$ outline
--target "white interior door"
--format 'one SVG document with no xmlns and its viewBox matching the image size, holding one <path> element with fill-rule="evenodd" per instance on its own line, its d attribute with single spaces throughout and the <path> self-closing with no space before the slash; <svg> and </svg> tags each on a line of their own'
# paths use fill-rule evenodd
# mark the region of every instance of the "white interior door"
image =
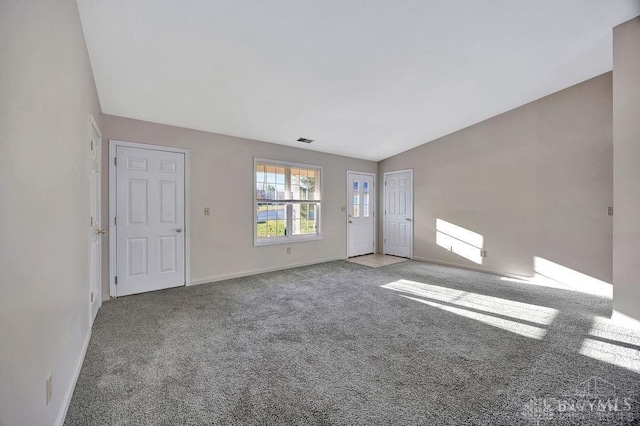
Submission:
<svg viewBox="0 0 640 426">
<path fill-rule="evenodd" d="M 181 153 L 147 149 L 118 146 L 116 152 L 116 240 L 116 295 L 120 296 L 185 285 L 185 155 Z"/>
<path fill-rule="evenodd" d="M 90 160 L 90 204 L 89 257 L 90 266 L 89 264 L 90 304 L 90 323 L 92 324 L 101 305 L 101 236 L 106 232 L 102 229 L 101 210 L 101 138 L 100 133 L 94 121 L 90 119 L 90 147 L 91 151 Z"/>
<path fill-rule="evenodd" d="M 413 207 L 412 170 L 407 171 L 389 172 L 384 174 L 385 184 L 384 199 L 385 198 L 383 253 L 403 257 L 412 258 L 413 216 Z"/>
<path fill-rule="evenodd" d="M 374 185 L 374 175 L 353 173 L 349 172 L 348 178 L 348 257 L 374 253 L 374 237 L 375 227 L 374 210 L 375 206 L 374 201 L 375 196 Z"/>
</svg>

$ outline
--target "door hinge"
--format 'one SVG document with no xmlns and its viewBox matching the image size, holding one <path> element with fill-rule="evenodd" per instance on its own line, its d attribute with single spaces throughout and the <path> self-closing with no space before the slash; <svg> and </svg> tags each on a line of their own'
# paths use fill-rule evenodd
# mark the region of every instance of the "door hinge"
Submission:
<svg viewBox="0 0 640 426">
<path fill-rule="evenodd" d="M 385 187 L 387 184 L 386 180 L 384 183 Z"/>
<path fill-rule="evenodd" d="M 114 166 L 118 167 L 117 166 L 117 157 L 114 157 Z"/>
<path fill-rule="evenodd" d="M 90 301 L 93 302 L 94 300 L 94 294 L 95 293 L 91 292 L 90 297 Z"/>
<path fill-rule="evenodd" d="M 93 227 L 94 222 L 94 218 L 92 217 L 91 216 L 90 226 Z"/>
<path fill-rule="evenodd" d="M 119 284 L 118 283 L 118 278 L 119 277 L 115 276 L 115 285 Z"/>
<path fill-rule="evenodd" d="M 114 217 L 114 225 L 117 226 L 117 217 Z"/>
<path fill-rule="evenodd" d="M 91 149 L 92 150 L 94 150 L 94 142 L 92 139 L 90 143 Z"/>
<path fill-rule="evenodd" d="M 386 244 L 386 238 L 383 240 L 384 244 Z"/>
</svg>

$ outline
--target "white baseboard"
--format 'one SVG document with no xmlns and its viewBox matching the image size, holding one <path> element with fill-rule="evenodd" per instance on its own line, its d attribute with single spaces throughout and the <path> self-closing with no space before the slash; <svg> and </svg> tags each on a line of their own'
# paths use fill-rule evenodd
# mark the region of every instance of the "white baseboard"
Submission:
<svg viewBox="0 0 640 426">
<path fill-rule="evenodd" d="M 283 266 L 258 269 L 214 276 L 192 280 L 189 285 L 197 285 L 215 282 L 230 279 L 256 275 L 258 274 L 283 270 L 323 263 L 345 259 L 342 257 L 333 257 L 335 258 L 330 258 L 305 262 Z"/>
<path fill-rule="evenodd" d="M 527 280 L 532 278 L 530 276 L 520 275 L 507 272 L 503 272 L 492 270 L 487 268 L 479 267 L 468 265 L 460 264 L 453 262 L 449 262 L 443 261 L 427 258 L 417 257 L 413 257 L 413 261 L 414 260 L 445 266 L 453 267 L 472 271 L 484 273 L 511 278 L 523 280 Z"/>
<path fill-rule="evenodd" d="M 56 425 L 63 426 L 76 384 L 79 377 L 88 346 L 91 336 L 92 330 L 93 329 L 89 328 L 83 344 L 82 350 L 79 357 L 76 362 L 76 365 L 71 383 L 64 396 L 60 410 L 59 414 L 56 420 Z"/>
</svg>

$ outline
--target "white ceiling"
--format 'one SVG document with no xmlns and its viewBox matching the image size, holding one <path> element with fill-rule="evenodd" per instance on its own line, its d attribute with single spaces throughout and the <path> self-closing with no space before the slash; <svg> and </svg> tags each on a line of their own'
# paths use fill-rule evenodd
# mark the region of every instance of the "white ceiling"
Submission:
<svg viewBox="0 0 640 426">
<path fill-rule="evenodd" d="M 612 27 L 640 14 L 640 0 L 269 0 L 77 0 L 100 101 L 104 113 L 373 160 L 381 160 L 585 80 L 612 69 Z M 295 142 L 300 136 L 316 140 L 310 146 Z"/>
</svg>

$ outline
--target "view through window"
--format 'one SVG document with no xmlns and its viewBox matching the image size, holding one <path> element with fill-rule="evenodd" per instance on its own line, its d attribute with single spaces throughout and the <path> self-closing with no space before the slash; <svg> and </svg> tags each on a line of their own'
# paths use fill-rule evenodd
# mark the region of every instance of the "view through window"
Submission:
<svg viewBox="0 0 640 426">
<path fill-rule="evenodd" d="M 299 239 L 320 238 L 320 207 L 321 203 L 320 184 L 321 167 L 290 163 L 286 163 L 267 160 L 255 160 L 255 228 L 254 232 L 256 244 L 283 242 Z"/>
</svg>

